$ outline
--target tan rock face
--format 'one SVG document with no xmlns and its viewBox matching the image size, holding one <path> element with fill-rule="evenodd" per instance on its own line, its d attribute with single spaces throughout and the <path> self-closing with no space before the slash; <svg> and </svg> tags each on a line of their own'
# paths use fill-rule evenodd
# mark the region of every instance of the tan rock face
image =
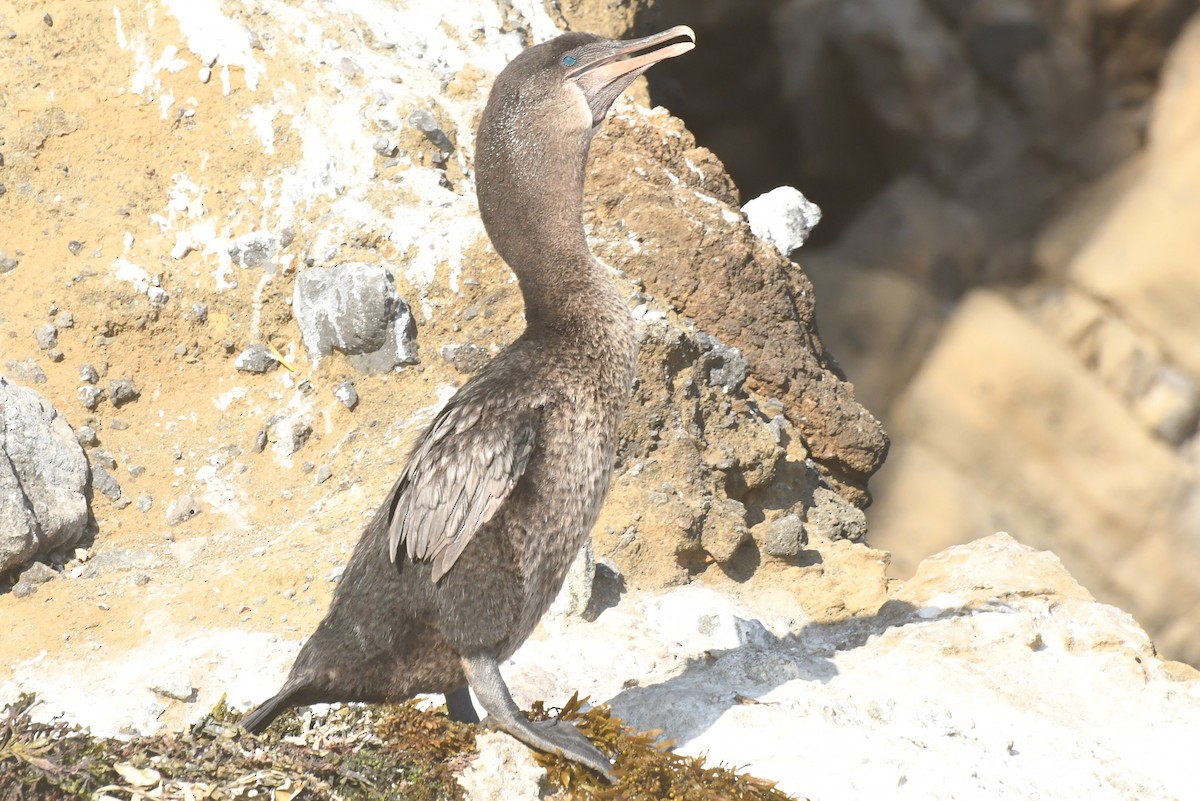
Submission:
<svg viewBox="0 0 1200 801">
<path fill-rule="evenodd" d="M 398 472 L 412 440 L 468 374 L 522 331 L 521 299 L 511 273 L 486 242 L 475 206 L 473 129 L 492 75 L 528 41 L 553 36 L 555 20 L 539 5 L 420 2 L 375 6 L 363 15 L 268 0 L 265 15 L 234 7 L 126 3 L 57 13 L 51 29 L 31 2 L 18 0 L 12 40 L 0 28 L 0 48 L 14 66 L 0 98 L 0 117 L 1 249 L 19 263 L 0 272 L 0 370 L 46 379 L 40 390 L 75 428 L 89 427 L 88 455 L 119 483 L 111 498 L 94 493 L 95 539 L 88 550 L 57 555 L 63 567 L 28 600 L 0 592 L 0 639 L 0 686 L 66 686 L 83 672 L 122 687 L 101 714 L 132 730 L 181 721 L 189 710 L 149 696 L 117 675 L 128 654 L 158 648 L 151 670 L 187 663 L 198 709 L 237 684 L 242 704 L 267 696 L 289 656 L 282 645 L 313 630 L 361 528 Z M 811 291 L 796 267 L 752 240 L 720 166 L 673 118 L 622 102 L 595 145 L 588 192 L 593 250 L 612 267 L 644 330 L 637 380 L 609 504 L 596 533 L 597 556 L 619 569 L 628 590 L 818 562 L 831 537 L 862 538 L 858 525 L 866 478 L 882 460 L 883 434 L 833 372 L 813 328 Z M 359 374 L 339 351 L 310 362 L 292 311 L 298 273 L 349 262 L 386 266 L 412 313 L 421 363 L 383 374 Z M 81 369 L 90 388 L 133 377 L 141 396 L 119 406 L 106 396 L 80 404 Z M 275 369 L 261 374 L 238 370 L 238 355 L 252 346 Z M 417 110 L 433 118 L 443 142 L 411 122 Z M 114 656 L 103 668 L 82 668 L 97 651 Z M 336 393 L 353 377 L 357 405 Z M 272 243 L 247 259 L 248 237 Z M 200 657 L 203 642 L 234 643 Z M 622 2 L 614 26 L 636 6 Z"/>
<path fill-rule="evenodd" d="M 750 233 L 748 227 L 734 215 L 734 188 L 710 151 L 698 147 L 678 122 L 668 122 L 666 131 L 641 125 L 615 126 L 592 146 L 594 158 L 612 169 L 592 176 L 588 188 L 596 197 L 595 226 L 613 244 L 632 238 L 647 245 L 637 251 L 637 275 L 648 291 L 705 331 L 743 352 L 749 368 L 747 386 L 757 395 L 782 401 L 787 418 L 799 431 L 812 457 L 847 496 L 862 505 L 867 501 L 866 482 L 886 458 L 888 439 L 880 424 L 857 400 L 820 340 L 816 327 L 812 286 L 799 268 Z M 596 250 L 619 269 L 630 263 L 632 254 L 599 244 Z M 645 196 L 646 204 L 640 208 L 626 208 L 626 197 Z M 682 224 L 668 209 L 682 211 L 687 222 Z"/>
</svg>

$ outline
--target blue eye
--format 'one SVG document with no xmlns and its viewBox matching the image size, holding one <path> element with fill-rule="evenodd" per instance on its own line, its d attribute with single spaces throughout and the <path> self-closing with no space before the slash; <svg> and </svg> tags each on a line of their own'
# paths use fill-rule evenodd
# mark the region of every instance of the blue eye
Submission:
<svg viewBox="0 0 1200 801">
<path fill-rule="evenodd" d="M 562 58 L 562 62 L 564 65 L 569 67 L 574 65 L 576 63 L 576 59 L 572 56 L 568 55 Z"/>
</svg>

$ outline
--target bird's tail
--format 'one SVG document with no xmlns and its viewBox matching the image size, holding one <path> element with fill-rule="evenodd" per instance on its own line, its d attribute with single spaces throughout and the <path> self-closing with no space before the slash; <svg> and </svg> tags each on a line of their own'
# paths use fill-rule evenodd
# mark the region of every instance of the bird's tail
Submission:
<svg viewBox="0 0 1200 801">
<path fill-rule="evenodd" d="M 260 705 L 241 720 L 240 725 L 251 734 L 258 734 L 265 730 L 273 720 L 290 707 L 298 705 L 296 698 L 296 689 L 286 687 L 277 694 Z"/>
</svg>

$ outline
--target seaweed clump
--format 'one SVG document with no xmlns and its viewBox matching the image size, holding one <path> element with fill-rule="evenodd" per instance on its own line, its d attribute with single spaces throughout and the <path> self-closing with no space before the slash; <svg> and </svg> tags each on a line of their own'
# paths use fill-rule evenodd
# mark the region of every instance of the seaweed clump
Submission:
<svg viewBox="0 0 1200 801">
<path fill-rule="evenodd" d="M 65 722 L 38 723 L 30 718 L 37 699 L 27 693 L 0 712 L 0 801 L 230 801 L 253 798 L 274 801 L 462 801 L 463 792 L 455 777 L 466 768 L 475 750 L 475 727 L 456 723 L 413 702 L 384 707 L 359 705 L 285 713 L 262 736 L 249 735 L 237 725 L 241 715 L 222 702 L 189 730 L 125 739 L 98 737 Z M 534 721 L 557 717 L 578 726 L 597 747 L 615 758 L 619 782 L 611 787 L 589 769 L 554 755 L 534 754 L 547 773 L 553 797 L 565 801 L 793 801 L 770 782 L 740 774 L 726 766 L 708 766 L 703 758 L 674 754 L 656 732 L 638 732 L 627 727 L 604 706 L 588 708 L 576 694 L 562 709 L 550 710 L 537 701 L 529 714 Z"/>
<path fill-rule="evenodd" d="M 30 718 L 36 698 L 26 693 L 0 713 L 0 801 L 72 801 L 83 798 L 122 801 L 140 799 L 228 801 L 253 798 L 277 801 L 429 801 L 458 798 L 461 791 L 449 773 L 433 769 L 428 748 L 413 746 L 409 738 L 399 737 L 399 747 L 378 737 L 375 730 L 382 720 L 391 732 L 417 737 L 421 731 L 420 717 L 436 717 L 402 707 L 379 711 L 363 706 L 341 707 L 323 714 L 290 712 L 260 738 L 248 735 L 236 725 L 241 716 L 222 701 L 192 729 L 124 740 L 96 737 L 84 730 L 60 721 L 39 724 Z M 457 735 L 455 747 L 472 748 L 465 736 Z"/>
<path fill-rule="evenodd" d="M 593 771 L 559 756 L 537 753 L 534 758 L 546 769 L 551 782 L 559 787 L 567 801 L 716 801 L 794 801 L 791 797 L 776 789 L 773 782 L 738 773 L 732 767 L 707 765 L 705 758 L 676 754 L 671 751 L 672 742 L 660 739 L 660 731 L 639 732 L 626 726 L 604 705 L 584 709 L 587 699 L 580 699 L 576 693 L 561 709 L 548 711 L 540 701 L 534 703 L 529 715 L 535 721 L 556 718 L 574 723 L 598 749 L 615 759 L 614 769 L 619 778 L 615 785 L 609 785 Z"/>
</svg>

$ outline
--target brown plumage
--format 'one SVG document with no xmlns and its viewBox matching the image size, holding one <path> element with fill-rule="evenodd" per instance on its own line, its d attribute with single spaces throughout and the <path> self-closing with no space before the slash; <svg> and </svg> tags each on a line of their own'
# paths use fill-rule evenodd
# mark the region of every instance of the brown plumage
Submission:
<svg viewBox="0 0 1200 801">
<path fill-rule="evenodd" d="M 452 715 L 469 720 L 475 717 L 465 686 L 469 682 L 494 725 L 537 749 L 556 751 L 612 777 L 609 762 L 569 724 L 531 724 L 516 707 L 497 669 L 527 638 L 558 592 L 573 558 L 588 537 L 606 495 L 615 457 L 617 428 L 629 398 L 637 349 L 628 305 L 609 276 L 588 251 L 580 216 L 586 159 L 592 135 L 619 94 L 650 65 L 693 48 L 693 32 L 681 26 L 645 39 L 621 42 L 586 34 L 567 34 L 521 53 L 497 78 L 479 127 L 475 177 L 481 213 L 490 240 L 517 276 L 526 306 L 526 332 L 458 390 L 417 442 L 407 464 L 355 548 L 324 620 L 304 645 L 281 691 L 242 721 L 249 731 L 262 731 L 286 706 L 335 701 L 398 701 L 427 692 L 446 692 Z"/>
</svg>

